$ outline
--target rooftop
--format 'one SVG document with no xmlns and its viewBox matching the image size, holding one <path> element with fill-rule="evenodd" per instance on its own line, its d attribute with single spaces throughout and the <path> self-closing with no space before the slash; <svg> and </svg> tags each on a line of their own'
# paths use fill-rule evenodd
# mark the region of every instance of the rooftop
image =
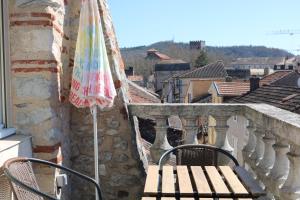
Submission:
<svg viewBox="0 0 300 200">
<path fill-rule="evenodd" d="M 128 86 L 129 86 L 128 90 L 129 96 L 131 100 L 130 102 L 133 103 L 159 103 L 161 102 L 159 98 L 149 91 L 145 89 L 130 81 L 128 81 Z"/>
<path fill-rule="evenodd" d="M 213 84 L 217 91 L 218 95 L 223 96 L 240 96 L 244 94 L 245 94 L 250 91 L 250 83 L 248 82 L 213 82 Z"/>
<path fill-rule="evenodd" d="M 275 65 L 281 62 L 283 62 L 285 61 L 285 57 L 250 57 L 246 58 L 238 58 L 230 64 L 235 65 L 249 65 L 247 64 L 256 65 L 254 64 L 260 65 L 264 64 L 265 65 Z"/>
<path fill-rule="evenodd" d="M 228 101 L 231 103 L 263 103 L 267 104 L 296 113 L 300 114 L 300 88 L 298 88 L 282 86 L 266 85 L 266 86 L 261 87 L 254 91 L 244 95 L 241 97 L 237 97 Z"/>
<path fill-rule="evenodd" d="M 217 61 L 217 62 L 209 64 L 205 66 L 191 70 L 191 71 L 180 74 L 174 76 L 174 78 L 196 78 L 202 79 L 221 78 L 225 78 L 227 75 L 227 73 L 224 67 L 224 63 L 221 61 Z"/>
<path fill-rule="evenodd" d="M 135 75 L 131 76 L 128 76 L 128 78 L 127 76 L 128 80 L 133 81 L 143 81 L 144 80 L 143 76 Z"/>
<path fill-rule="evenodd" d="M 276 71 L 273 73 L 269 75 L 264 76 L 260 81 L 260 86 L 267 85 L 269 85 L 274 82 L 284 77 L 293 71 L 289 71 L 285 70 L 283 71 Z"/>
<path fill-rule="evenodd" d="M 277 80 L 272 83 L 272 85 L 281 86 L 297 87 L 300 88 L 300 73 L 295 71 L 290 73 L 289 73 L 285 76 L 280 79 Z"/>
</svg>

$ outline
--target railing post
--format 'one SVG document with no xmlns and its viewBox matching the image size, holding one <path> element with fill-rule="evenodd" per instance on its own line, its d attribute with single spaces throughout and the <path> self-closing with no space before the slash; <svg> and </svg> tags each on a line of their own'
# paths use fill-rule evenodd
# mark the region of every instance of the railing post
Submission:
<svg viewBox="0 0 300 200">
<path fill-rule="evenodd" d="M 288 177 L 286 181 L 280 190 L 279 195 L 280 193 L 280 199 L 289 200 L 296 200 L 300 199 L 300 151 L 300 147 L 296 145 L 292 144 L 290 146 L 290 151 L 287 155 L 290 162 L 290 165 Z"/>
<path fill-rule="evenodd" d="M 185 119 L 183 120 L 182 121 L 186 122 L 184 123 L 183 124 L 183 128 L 186 132 L 185 136 L 184 137 L 184 144 L 198 144 L 197 134 L 198 128 L 197 119 L 199 118 L 195 116 L 184 116 L 182 117 L 180 116 L 181 119 Z"/>
<path fill-rule="evenodd" d="M 268 177 L 270 183 L 268 187 L 273 194 L 275 198 L 276 199 L 280 200 L 279 189 L 280 188 L 281 188 L 283 184 L 286 180 L 288 176 L 289 166 L 289 161 L 287 155 L 289 151 L 289 146 L 287 142 L 280 138 L 276 138 L 276 142 L 273 146 L 273 148 L 275 152 L 275 162 L 273 167 Z"/>
<path fill-rule="evenodd" d="M 265 133 L 263 129 L 265 129 L 264 128 L 260 126 L 258 127 L 257 127 L 255 132 L 256 140 L 256 144 L 254 152 L 252 153 L 250 157 L 249 163 L 253 169 L 254 168 L 259 164 L 259 163 L 263 157 L 264 151 L 264 145 L 263 138 Z"/>
<path fill-rule="evenodd" d="M 255 137 L 254 133 L 256 129 L 256 128 L 252 120 L 249 120 L 249 125 L 247 127 L 249 134 L 249 138 L 247 144 L 243 149 L 242 152 L 243 150 L 243 159 L 245 162 L 249 162 L 249 158 L 254 151 L 255 151 L 256 141 L 256 135 Z"/>
<path fill-rule="evenodd" d="M 258 168 L 257 170 L 259 178 L 263 181 L 265 185 L 268 185 L 268 179 L 266 179 L 267 175 L 269 174 L 271 170 L 274 165 L 275 159 L 275 152 L 273 149 L 272 145 L 275 144 L 275 138 L 271 131 L 270 130 L 266 130 L 266 133 L 264 137 L 263 138 L 264 146 L 265 148 L 262 160 L 261 161 L 258 165 L 257 168 Z"/>
<path fill-rule="evenodd" d="M 215 146 L 222 148 L 231 152 L 233 152 L 233 148 L 229 145 L 228 146 L 227 136 L 226 138 L 229 127 L 227 124 L 227 120 L 231 117 L 229 116 L 213 116 L 213 117 L 216 121 L 216 126 L 214 127 L 216 132 L 216 141 Z"/>
<path fill-rule="evenodd" d="M 158 162 L 162 154 L 172 148 L 172 147 L 169 143 L 167 137 L 167 128 L 168 130 L 167 122 L 168 116 L 160 115 L 162 116 L 154 116 L 156 120 L 156 124 L 155 128 L 156 132 L 156 135 L 154 143 L 150 148 L 150 151 L 152 159 L 154 162 Z"/>
</svg>

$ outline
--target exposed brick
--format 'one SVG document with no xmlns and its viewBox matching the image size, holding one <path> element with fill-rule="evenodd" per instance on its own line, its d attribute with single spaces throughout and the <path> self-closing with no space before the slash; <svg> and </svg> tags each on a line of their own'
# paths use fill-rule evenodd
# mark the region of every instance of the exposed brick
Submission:
<svg viewBox="0 0 300 200">
<path fill-rule="evenodd" d="M 40 12 L 33 12 L 29 13 L 14 13 L 10 14 L 11 19 L 12 18 L 16 18 L 31 17 L 41 17 L 49 19 L 53 21 L 56 19 L 54 15 L 50 13 Z"/>
<path fill-rule="evenodd" d="M 23 73 L 38 72 L 45 72 L 58 73 L 60 72 L 60 68 L 59 67 L 53 68 L 55 67 L 50 67 L 46 68 L 42 67 L 38 67 L 34 68 L 14 68 L 11 70 L 15 73 Z"/>
<path fill-rule="evenodd" d="M 33 148 L 33 152 L 36 153 L 53 153 L 58 150 L 61 146 L 61 143 L 57 143 L 57 144 L 50 146 L 36 146 Z"/>
<path fill-rule="evenodd" d="M 50 13 L 35 12 L 32 12 L 31 15 L 33 17 L 44 17 L 52 20 L 53 21 L 56 19 L 54 15 Z"/>
<path fill-rule="evenodd" d="M 55 60 L 14 60 L 10 63 L 12 63 L 12 65 L 19 64 L 35 64 L 39 65 L 50 64 L 56 64 L 57 66 L 58 62 Z"/>
</svg>

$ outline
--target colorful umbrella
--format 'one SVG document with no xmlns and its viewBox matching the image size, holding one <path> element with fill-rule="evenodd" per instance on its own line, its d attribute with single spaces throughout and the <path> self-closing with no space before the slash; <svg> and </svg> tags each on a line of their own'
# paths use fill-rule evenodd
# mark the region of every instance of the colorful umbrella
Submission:
<svg viewBox="0 0 300 200">
<path fill-rule="evenodd" d="M 79 108 L 90 107 L 93 115 L 94 131 L 94 143 L 95 165 L 95 179 L 99 184 L 98 161 L 98 147 L 97 124 L 97 105 L 101 108 L 112 106 L 114 98 L 116 94 L 109 64 L 105 43 L 101 22 L 98 4 L 97 0 L 82 0 L 82 4 L 80 16 L 79 28 L 76 47 L 72 80 L 71 85 L 71 89 L 69 99 L 72 104 Z"/>
</svg>

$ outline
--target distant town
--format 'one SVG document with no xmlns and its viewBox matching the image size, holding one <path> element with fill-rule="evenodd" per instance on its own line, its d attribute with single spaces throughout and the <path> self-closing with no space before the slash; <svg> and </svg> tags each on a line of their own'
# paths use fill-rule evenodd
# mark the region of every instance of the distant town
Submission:
<svg viewBox="0 0 300 200">
<path fill-rule="evenodd" d="M 299 94 L 300 80 L 300 56 L 296 56 L 283 50 L 263 47 L 248 46 L 234 47 L 207 47 L 204 40 L 192 41 L 188 44 L 180 43 L 175 43 L 172 41 L 160 42 L 149 46 L 150 48 L 146 46 L 131 48 L 123 48 L 122 52 L 126 65 L 126 75 L 129 80 L 155 94 L 159 98 L 161 102 L 170 103 L 224 103 L 232 101 L 260 103 L 269 103 L 267 98 L 263 97 L 250 100 L 246 97 L 254 95 L 260 90 L 268 90 L 267 92 L 272 94 L 282 90 L 284 87 L 299 88 L 292 92 Z"/>
</svg>

